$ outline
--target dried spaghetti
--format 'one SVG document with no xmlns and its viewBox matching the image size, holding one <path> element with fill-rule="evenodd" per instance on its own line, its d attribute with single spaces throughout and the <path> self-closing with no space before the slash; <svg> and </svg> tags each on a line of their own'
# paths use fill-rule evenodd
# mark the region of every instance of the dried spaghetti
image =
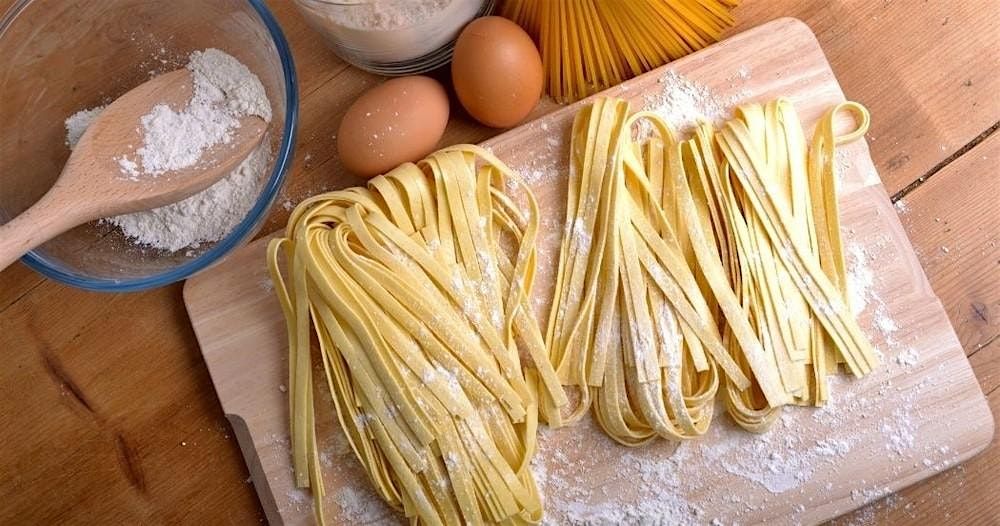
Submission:
<svg viewBox="0 0 1000 526">
<path fill-rule="evenodd" d="M 546 72 L 546 91 L 558 102 L 573 101 L 611 86 L 712 44 L 718 40 L 722 32 L 734 24 L 731 10 L 739 4 L 737 0 L 505 0 L 500 13 L 521 25 L 538 43 Z"/>
</svg>

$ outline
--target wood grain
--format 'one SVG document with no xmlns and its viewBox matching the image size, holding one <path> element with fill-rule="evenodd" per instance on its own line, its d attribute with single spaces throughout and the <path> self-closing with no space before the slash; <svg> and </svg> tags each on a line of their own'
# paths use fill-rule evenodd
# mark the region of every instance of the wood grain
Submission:
<svg viewBox="0 0 1000 526">
<path fill-rule="evenodd" d="M 889 193 L 894 194 L 933 169 L 939 162 L 971 141 L 1000 119 L 1000 75 L 996 74 L 1000 59 L 1000 26 L 997 21 L 1000 5 L 994 0 L 923 2 L 891 0 L 823 0 L 789 1 L 744 2 L 736 11 L 739 23 L 735 30 L 756 25 L 779 15 L 801 18 L 815 32 L 848 98 L 864 103 L 871 109 L 873 125 L 868 137 L 877 168 Z"/>
<path fill-rule="evenodd" d="M 849 436 L 857 445 L 836 470 L 816 470 L 800 491 L 771 495 L 750 480 L 711 468 L 710 461 L 696 457 L 689 463 L 705 462 L 697 480 L 684 479 L 675 491 L 723 522 L 816 523 L 865 503 L 853 491 L 877 487 L 900 488 L 938 472 L 919 460 L 951 463 L 983 448 L 992 437 L 992 417 L 941 306 L 933 296 L 862 143 L 843 147 L 844 172 L 841 199 L 843 227 L 850 241 L 871 254 L 880 274 L 871 294 L 902 330 L 891 335 L 875 329 L 871 308 L 861 318 L 875 344 L 886 353 L 886 364 L 874 375 L 838 393 L 871 400 L 864 412 L 835 425 L 815 423 L 808 412 L 789 412 L 789 425 L 809 441 L 841 436 L 845 427 L 855 429 Z M 239 440 L 271 523 L 309 524 L 311 511 L 291 483 L 287 433 L 287 396 L 274 388 L 287 379 L 287 349 L 283 317 L 268 283 L 263 256 L 265 239 L 232 254 L 226 262 L 190 280 L 185 288 L 185 301 L 226 416 L 248 432 Z M 808 27 L 786 18 L 733 37 L 720 45 L 675 62 L 666 68 L 711 88 L 721 100 L 767 100 L 781 93 L 792 100 L 808 129 L 826 109 L 844 97 Z M 585 103 L 577 103 L 484 143 L 517 171 L 543 171 L 533 189 L 545 216 L 539 234 L 538 298 L 545 298 L 551 285 L 561 229 L 569 130 L 575 112 Z M 366 483 L 353 458 L 346 457 L 325 471 L 329 501 L 323 501 L 333 523 L 351 520 L 336 503 L 343 491 L 363 491 Z M 920 443 L 901 457 L 885 453 L 885 431 L 862 420 L 891 422 L 897 409 L 906 409 L 908 425 L 920 430 Z M 662 91 L 661 70 L 608 90 L 614 95 L 632 100 L 638 110 Z M 322 409 L 318 435 L 321 443 L 336 439 L 340 432 Z M 610 502 L 630 499 L 630 487 L 610 483 L 603 498 Z M 920 355 L 919 367 L 900 366 L 893 357 L 909 348 Z M 713 500 L 704 487 L 725 487 L 739 502 Z M 600 437 L 583 441 L 574 453 L 601 454 Z M 750 70 L 749 80 L 735 83 L 731 72 L 741 65 Z M 752 434 L 738 434 L 736 448 L 751 448 Z M 710 452 L 720 436 L 704 438 L 703 451 Z M 592 476 L 599 480 L 616 476 L 597 467 Z M 568 428 L 555 432 L 565 439 L 581 431 Z M 756 509 L 746 512 L 740 502 L 758 502 Z M 643 448 L 632 454 L 653 455 L 652 448 Z M 953 448 L 959 454 L 937 458 Z"/>
<path fill-rule="evenodd" d="M 8 365 L 0 373 L 0 444 L 27 437 L 40 445 L 30 450 L 14 445 L 0 450 L 0 472 L 12 474 L 0 481 L 0 523 L 133 523 L 250 524 L 263 519 L 242 460 L 217 401 L 180 302 L 180 284 L 161 290 L 116 297 L 76 291 L 48 282 L 19 263 L 0 273 L 0 345 Z M 1000 118 L 1000 104 L 995 83 L 1000 15 L 995 0 L 950 2 L 775 0 L 745 3 L 737 11 L 740 31 L 779 16 L 797 16 L 813 28 L 848 96 L 867 104 L 874 116 L 869 148 L 889 191 L 893 193 L 924 176 Z M 282 200 L 291 204 L 316 191 L 352 183 L 337 167 L 333 137 L 346 103 L 376 80 L 347 66 L 321 45 L 320 37 L 308 29 L 290 1 L 269 1 L 295 54 L 302 97 L 299 144 Z M 1000 516 L 1000 504 L 987 484 L 997 479 L 996 472 L 972 467 L 1000 454 L 996 445 L 966 465 L 965 472 L 951 471 L 909 490 L 922 492 L 912 509 L 907 501 L 850 517 L 855 524 L 918 524 L 925 515 L 928 523 L 991 524 L 988 518 Z M 148 480 L 158 480 L 156 490 L 140 494 L 120 489 L 128 486 L 125 473 L 116 468 L 114 434 L 92 434 L 89 422 L 64 409 L 60 384 L 44 369 L 40 349 L 46 346 L 62 358 L 63 369 L 82 393 L 116 414 L 120 425 L 141 431 L 129 437 L 139 452 L 137 463 Z M 478 142 L 499 132 L 477 126 L 457 110 L 446 134 L 446 142 Z M 996 378 L 995 362 L 981 358 L 1000 354 L 995 342 L 970 358 L 979 377 Z M 944 279 L 962 283 L 963 267 L 945 264 L 927 275 L 935 284 Z M 985 246 L 987 235 L 971 227 L 950 223 L 974 245 Z M 262 231 L 275 230 L 285 223 L 288 211 L 278 205 Z M 990 299 L 988 282 L 964 279 L 968 293 Z M 956 185 L 927 194 L 926 201 L 947 204 Z M 935 290 L 944 304 L 962 305 L 964 299 L 948 288 Z M 127 322 L 114 321 L 115 330 L 99 330 L 105 320 L 129 320 L 141 316 L 144 336 Z M 137 368 L 163 372 L 146 383 L 129 381 Z M 936 509 L 942 491 L 953 497 L 947 521 Z M 911 226 L 909 236 L 920 253 L 932 253 L 939 245 L 925 245 Z M 197 430 L 220 429 L 222 433 L 200 432 L 197 447 L 176 445 Z M 95 381 L 94 367 L 107 378 L 127 380 L 121 388 Z M 963 174 L 973 193 L 982 174 Z M 999 391 L 993 391 L 989 401 L 997 414 Z M 168 377 L 176 384 L 170 389 L 158 385 Z M 14 0 L 0 0 L 0 11 L 6 10 Z M 537 112 L 552 111 L 553 105 L 543 105 Z M 98 319 L 85 313 L 99 311 Z"/>
<path fill-rule="evenodd" d="M 897 208 L 909 235 L 918 249 L 918 256 L 934 287 L 944 300 L 945 306 L 967 353 L 972 354 L 984 348 L 1000 335 L 1000 200 L 1000 134 L 993 134 L 899 202 Z"/>
<path fill-rule="evenodd" d="M 907 196 L 897 208 L 911 241 L 918 249 L 917 254 L 937 295 L 941 298 L 990 404 L 995 419 L 1000 418 L 1000 290 L 1000 247 L 996 244 L 1000 231 L 1000 212 L 996 199 L 1000 186 L 1000 136 L 994 135 L 972 149 Z M 846 524 L 867 517 L 879 523 L 922 524 L 997 524 L 998 515 L 992 503 L 968 497 L 969 495 L 1000 495 L 1000 479 L 994 475 L 1000 467 L 1000 450 L 995 443 L 985 452 L 956 469 L 937 476 L 926 483 L 910 488 L 857 514 L 850 515 L 838 522 Z"/>
<path fill-rule="evenodd" d="M 4 446 L 0 461 L 0 471 L 6 475 L 0 487 L 0 524 L 125 524 L 170 523 L 245 524 L 257 521 L 259 505 L 245 482 L 248 477 L 232 434 L 218 406 L 181 303 L 179 288 L 167 288 L 139 295 L 99 295 L 45 281 L 0 314 L 0 344 L 6 364 L 0 370 L 0 409 L 4 422 L 0 434 Z M 216 476 L 224 476 L 227 482 L 220 484 Z"/>
</svg>

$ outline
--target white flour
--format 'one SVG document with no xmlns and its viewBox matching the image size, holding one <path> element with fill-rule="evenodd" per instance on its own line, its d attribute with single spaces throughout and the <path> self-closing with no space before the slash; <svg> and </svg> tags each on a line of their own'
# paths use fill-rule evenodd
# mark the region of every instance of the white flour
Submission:
<svg viewBox="0 0 1000 526">
<path fill-rule="evenodd" d="M 386 30 L 415 25 L 423 22 L 435 15 L 453 3 L 452 0 L 375 0 L 370 2 L 359 4 L 343 10 L 340 19 L 344 25 L 360 29 L 379 30 Z"/>
<path fill-rule="evenodd" d="M 482 8 L 483 0 L 375 0 L 358 4 L 331 4 L 315 0 L 308 0 L 296 4 L 303 12 L 310 23 L 351 54 L 376 63 L 387 63 L 411 60 L 433 52 L 455 39 L 460 31 Z"/>
<path fill-rule="evenodd" d="M 692 127 L 702 120 L 712 123 L 721 122 L 730 116 L 730 109 L 740 104 L 747 95 L 745 89 L 736 90 L 732 95 L 724 99 L 716 95 L 708 88 L 672 71 L 668 71 L 657 81 L 661 86 L 660 91 L 648 94 L 643 99 L 643 109 L 656 113 L 677 131 L 683 132 Z M 639 137 L 646 137 L 651 131 L 647 122 L 639 122 Z M 749 78 L 749 68 L 743 67 L 734 79 L 741 82 Z"/>
<path fill-rule="evenodd" d="M 119 227 L 128 236 L 141 244 L 170 251 L 176 251 L 188 247 L 196 248 L 199 243 L 218 241 L 235 228 L 252 207 L 257 197 L 271 158 L 268 146 L 263 144 L 253 152 L 233 171 L 213 186 L 182 201 L 152 210 L 108 218 L 108 222 Z"/>
<path fill-rule="evenodd" d="M 182 112 L 175 112 L 165 105 L 156 106 L 141 122 L 145 134 L 144 143 L 137 151 L 138 162 L 124 157 L 118 162 L 130 178 L 155 175 L 197 164 L 204 150 L 215 144 L 231 141 L 231 130 L 238 125 L 238 117 L 253 113 L 270 122 L 271 108 L 259 79 L 236 59 L 218 49 L 192 53 L 188 67 L 193 72 L 195 92 L 190 104 Z M 270 160 L 270 149 L 265 141 L 233 171 L 213 186 L 184 200 L 156 209 L 104 219 L 139 244 L 169 251 L 177 251 L 187 247 L 196 248 L 200 243 L 219 241 L 234 228 L 254 204 Z M 104 107 L 79 111 L 66 120 L 67 144 L 72 148 Z"/>
<path fill-rule="evenodd" d="M 74 148 L 86 130 L 96 117 L 103 111 L 106 106 L 100 106 L 90 109 L 82 110 L 74 114 L 65 120 L 65 126 L 67 131 L 66 144 L 70 149 Z"/>
<path fill-rule="evenodd" d="M 262 85 L 257 77 L 235 58 L 217 49 L 192 52 L 187 68 L 192 72 L 194 93 L 188 105 L 181 111 L 175 111 L 166 104 L 159 104 L 141 118 L 144 144 L 137 150 L 138 161 L 123 156 L 119 161 L 122 171 L 131 178 L 160 175 L 166 172 L 195 166 L 206 149 L 218 144 L 231 143 L 233 129 L 239 127 L 239 118 L 250 115 L 256 115 L 269 122 L 271 117 L 271 110 Z"/>
</svg>

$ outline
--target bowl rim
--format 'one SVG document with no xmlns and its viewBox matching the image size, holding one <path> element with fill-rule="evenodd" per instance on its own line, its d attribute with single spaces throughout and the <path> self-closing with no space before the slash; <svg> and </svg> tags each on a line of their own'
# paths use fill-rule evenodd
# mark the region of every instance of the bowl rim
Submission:
<svg viewBox="0 0 1000 526">
<path fill-rule="evenodd" d="M 172 269 L 140 278 L 123 279 L 87 277 L 48 260 L 32 250 L 20 259 L 28 267 L 53 280 L 82 289 L 103 292 L 133 292 L 162 287 L 185 279 L 216 263 L 231 251 L 239 246 L 251 236 L 272 206 L 285 179 L 293 157 L 297 132 L 299 97 L 296 71 L 290 47 L 278 22 L 262 0 L 246 0 L 257 13 L 267 29 L 276 48 L 281 62 L 285 85 L 285 117 L 282 139 L 271 174 L 252 208 L 235 228 L 206 252 Z M 22 0 L 13 4 L 0 20 L 0 34 L 4 33 L 6 26 L 33 0 Z"/>
</svg>

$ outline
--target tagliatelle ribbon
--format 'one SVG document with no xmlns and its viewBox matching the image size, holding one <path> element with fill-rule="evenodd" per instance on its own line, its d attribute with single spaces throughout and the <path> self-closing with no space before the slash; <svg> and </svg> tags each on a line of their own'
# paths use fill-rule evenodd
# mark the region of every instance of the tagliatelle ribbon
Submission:
<svg viewBox="0 0 1000 526">
<path fill-rule="evenodd" d="M 597 421 L 611 437 L 626 445 L 638 445 L 658 436 L 675 440 L 701 435 L 711 419 L 711 405 L 722 369 L 727 409 L 739 424 L 752 431 L 765 431 L 785 404 L 823 404 L 827 398 L 826 377 L 842 361 L 855 376 L 866 374 L 878 362 L 869 343 L 846 307 L 833 162 L 833 146 L 861 136 L 869 123 L 866 110 L 853 102 L 833 108 L 820 123 L 809 151 L 791 103 L 780 99 L 765 106 L 747 105 L 718 131 L 702 122 L 691 139 L 682 142 L 660 117 L 647 111 L 629 117 L 628 103 L 615 99 L 597 99 L 591 107 L 581 111 L 574 122 L 567 213 L 557 281 L 546 343 L 561 381 L 582 394 L 569 414 L 542 413 L 552 425 L 571 422 L 592 405 Z M 833 134 L 833 117 L 845 109 L 858 116 L 859 127 L 845 136 Z M 640 119 L 649 124 L 655 135 L 644 143 L 632 138 L 632 125 Z"/>
<path fill-rule="evenodd" d="M 744 106 L 718 130 L 700 122 L 691 139 L 681 140 L 659 116 L 644 111 L 631 116 L 627 101 L 601 97 L 579 112 L 573 123 L 567 209 L 551 311 L 543 334 L 531 307 L 540 209 L 526 184 L 490 153 L 475 146 L 447 147 L 417 164 L 405 164 L 363 187 L 327 193 L 302 202 L 291 215 L 285 236 L 268 245 L 268 264 L 288 328 L 292 451 L 296 485 L 313 488 L 318 521 L 323 522 L 323 490 L 316 444 L 313 362 L 321 363 L 342 430 L 381 498 L 416 524 L 535 524 L 543 518 L 541 500 L 529 468 L 540 420 L 552 426 L 570 425 L 590 411 L 610 438 L 632 447 L 657 439 L 686 440 L 706 433 L 720 387 L 728 414 L 748 431 L 766 431 L 786 404 L 823 405 L 829 396 L 825 378 L 841 365 L 859 377 L 877 365 L 876 355 L 846 305 L 846 270 L 839 232 L 834 154 L 835 146 L 862 136 L 868 125 L 868 111 L 856 103 L 841 103 L 822 117 L 809 148 L 790 101 Z M 858 128 L 840 136 L 834 131 L 835 117 L 844 111 L 854 114 Z M 654 136 L 641 142 L 632 136 L 635 123 L 648 122 Z M 507 193 L 519 188 L 520 201 Z"/>
<path fill-rule="evenodd" d="M 566 415 L 544 414 L 551 425 L 578 419 L 591 404 L 598 422 L 611 437 L 626 445 L 640 445 L 657 436 L 673 439 L 691 438 L 703 434 L 711 420 L 714 395 L 719 384 L 717 366 L 734 382 L 745 387 L 750 384 L 723 344 L 718 326 L 685 256 L 676 227 L 667 218 L 659 194 L 669 185 L 670 159 L 653 149 L 645 163 L 630 136 L 632 122 L 647 115 L 629 116 L 628 103 L 614 99 L 597 99 L 591 107 L 580 112 L 574 123 L 566 222 L 547 340 L 550 356 L 563 382 L 582 393 L 575 408 Z M 663 144 L 672 143 L 673 135 L 666 131 Z"/>
<path fill-rule="evenodd" d="M 289 327 L 292 450 L 297 485 L 313 487 L 318 517 L 322 521 L 322 489 L 315 435 L 310 334 L 315 335 L 328 386 L 347 440 L 383 500 L 420 524 L 534 523 L 541 519 L 541 501 L 528 465 L 535 450 L 538 400 L 558 409 L 568 402 L 545 352 L 543 336 L 528 305 L 534 278 L 538 207 L 522 181 L 491 154 L 475 146 L 456 146 L 438 152 L 416 165 L 408 164 L 372 180 L 367 189 L 353 188 L 312 197 L 298 206 L 289 221 L 286 237 L 270 242 L 267 260 Z M 527 210 L 521 210 L 502 192 L 508 183 L 525 190 Z M 500 249 L 503 236 L 513 249 L 511 255 Z M 281 256 L 285 259 L 289 279 L 282 274 Z M 522 367 L 522 353 L 530 363 Z"/>
</svg>

